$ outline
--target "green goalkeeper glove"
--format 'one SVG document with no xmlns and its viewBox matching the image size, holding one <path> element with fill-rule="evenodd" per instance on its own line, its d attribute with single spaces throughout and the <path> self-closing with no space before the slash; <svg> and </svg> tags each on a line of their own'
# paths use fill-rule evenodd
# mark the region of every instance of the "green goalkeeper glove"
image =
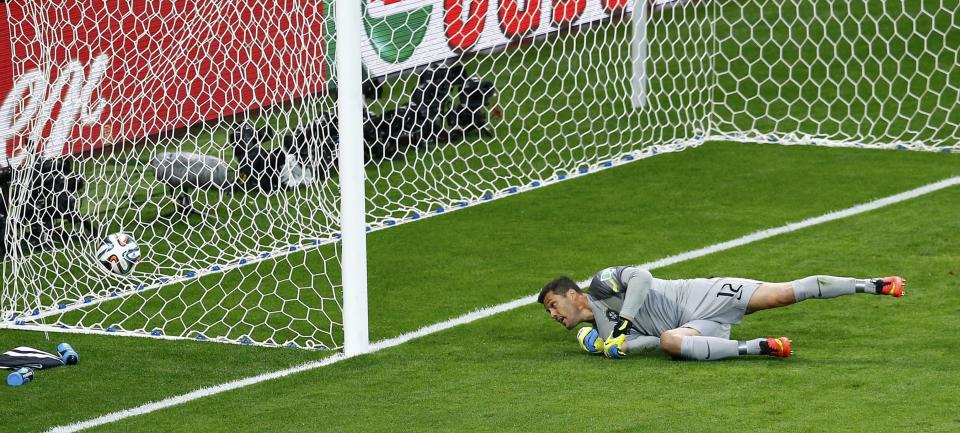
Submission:
<svg viewBox="0 0 960 433">
<path fill-rule="evenodd" d="M 598 331 L 592 327 L 588 326 L 580 329 L 577 334 L 578 343 L 583 350 L 591 354 L 599 354 L 603 353 L 604 347 L 604 340 L 599 335 Z"/>
<path fill-rule="evenodd" d="M 627 335 L 632 327 L 632 324 L 628 319 L 620 318 L 611 332 L 609 336 L 603 343 L 604 353 L 607 357 L 615 359 L 625 358 L 626 354 L 625 345 Z"/>
</svg>

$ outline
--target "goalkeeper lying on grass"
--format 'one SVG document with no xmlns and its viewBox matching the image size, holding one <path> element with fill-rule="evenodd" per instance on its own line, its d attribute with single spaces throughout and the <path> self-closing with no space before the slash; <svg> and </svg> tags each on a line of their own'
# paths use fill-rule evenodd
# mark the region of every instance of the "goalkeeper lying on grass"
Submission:
<svg viewBox="0 0 960 433">
<path fill-rule="evenodd" d="M 584 322 L 593 324 L 578 331 L 579 344 L 586 352 L 597 354 L 602 353 L 611 358 L 622 358 L 629 353 L 637 353 L 658 348 L 669 355 L 696 360 L 715 360 L 746 355 L 767 355 L 786 358 L 792 355 L 791 340 L 786 337 L 764 338 L 743 341 L 729 340 L 731 325 L 740 323 L 744 315 L 762 310 L 786 306 L 810 298 L 830 298 L 857 293 L 867 293 L 900 297 L 904 295 L 904 279 L 895 276 L 876 279 L 860 279 L 826 276 L 812 276 L 786 283 L 770 283 L 738 278 L 723 278 L 676 280 L 657 279 L 644 269 L 622 266 L 605 269 L 594 276 L 588 288 L 581 289 L 571 278 L 560 277 L 547 284 L 540 292 L 538 300 L 552 317 L 569 330 Z"/>
</svg>

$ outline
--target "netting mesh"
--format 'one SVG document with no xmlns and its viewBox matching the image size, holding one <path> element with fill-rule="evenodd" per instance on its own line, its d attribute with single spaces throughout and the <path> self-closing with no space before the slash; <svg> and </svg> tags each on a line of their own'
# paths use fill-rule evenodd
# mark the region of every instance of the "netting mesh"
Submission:
<svg viewBox="0 0 960 433">
<path fill-rule="evenodd" d="M 114 2 L 12 2 L 8 17 L 15 75 L 26 76 L 14 113 L 29 120 L 8 149 L 8 165 L 13 167 L 9 192 L 2 304 L 4 319 L 29 325 L 40 324 L 113 332 L 303 347 L 338 347 L 340 315 L 338 253 L 334 239 L 339 229 L 337 206 L 336 166 L 314 149 L 301 153 L 260 144 L 250 137 L 265 133 L 267 125 L 282 125 L 278 141 L 290 130 L 319 115 L 318 107 L 328 99 L 322 31 L 325 19 L 320 6 L 311 2 L 279 2 L 268 8 L 255 1 L 222 2 L 190 1 L 118 5 Z M 93 256 L 102 239 L 114 232 L 128 232 L 140 245 L 144 258 L 129 278 L 103 272 Z M 102 112 L 86 121 L 82 111 Z M 55 131 L 57 123 L 69 124 L 65 133 Z"/>
<path fill-rule="evenodd" d="M 138 334 L 275 346 L 339 348 L 341 331 L 337 142 L 340 134 L 363 134 L 366 143 L 367 223 L 372 231 L 464 207 L 661 152 L 678 150 L 715 139 L 955 150 L 960 140 L 960 57 L 960 2 L 954 0 L 890 2 L 770 1 L 643 1 L 644 21 L 631 2 L 619 0 L 493 1 L 376 0 L 364 3 L 361 39 L 367 109 L 361 130 L 337 130 L 334 26 L 331 4 L 299 0 L 269 2 L 190 0 L 138 5 L 111 2 L 14 0 L 5 5 L 12 75 L 0 114 L 5 196 L 3 281 L 0 309 L 5 326 Z M 114 232 L 127 232 L 140 243 L 144 258 L 129 278 L 101 272 L 93 254 L 102 239 Z"/>
<path fill-rule="evenodd" d="M 864 144 L 931 149 L 956 148 L 960 134 L 960 106 L 956 103 L 960 94 L 960 5 L 956 0 L 883 2 L 866 0 L 843 2 L 807 1 L 760 1 L 736 2 L 738 7 L 718 7 L 713 30 L 717 46 L 715 108 L 712 113 L 713 132 L 756 140 L 780 136 L 786 141 L 826 144 Z"/>
</svg>

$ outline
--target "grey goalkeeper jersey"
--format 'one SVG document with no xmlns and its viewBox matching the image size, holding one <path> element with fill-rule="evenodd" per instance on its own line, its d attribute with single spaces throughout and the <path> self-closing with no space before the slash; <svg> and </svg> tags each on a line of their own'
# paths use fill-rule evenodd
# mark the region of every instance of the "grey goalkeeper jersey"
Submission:
<svg viewBox="0 0 960 433">
<path fill-rule="evenodd" d="M 633 323 L 641 335 L 659 337 L 662 332 L 682 326 L 684 288 L 690 280 L 666 280 L 655 278 L 646 270 L 634 267 L 619 266 L 604 269 L 596 274 L 585 291 L 592 309 L 599 334 L 605 338 L 612 331 L 622 312 L 625 317 Z M 628 288 L 632 289 L 628 297 Z M 625 303 L 629 309 L 624 310 Z"/>
</svg>

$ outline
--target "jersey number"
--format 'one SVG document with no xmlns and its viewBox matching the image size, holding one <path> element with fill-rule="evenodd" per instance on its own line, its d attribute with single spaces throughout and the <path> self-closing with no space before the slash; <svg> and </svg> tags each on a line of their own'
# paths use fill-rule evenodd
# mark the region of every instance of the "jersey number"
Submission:
<svg viewBox="0 0 960 433">
<path fill-rule="evenodd" d="M 720 290 L 717 294 L 717 297 L 723 296 L 730 297 L 736 297 L 737 300 L 740 300 L 742 296 L 742 292 L 741 292 L 743 285 L 738 285 L 735 289 L 731 284 L 727 283 L 722 286 Z"/>
</svg>

